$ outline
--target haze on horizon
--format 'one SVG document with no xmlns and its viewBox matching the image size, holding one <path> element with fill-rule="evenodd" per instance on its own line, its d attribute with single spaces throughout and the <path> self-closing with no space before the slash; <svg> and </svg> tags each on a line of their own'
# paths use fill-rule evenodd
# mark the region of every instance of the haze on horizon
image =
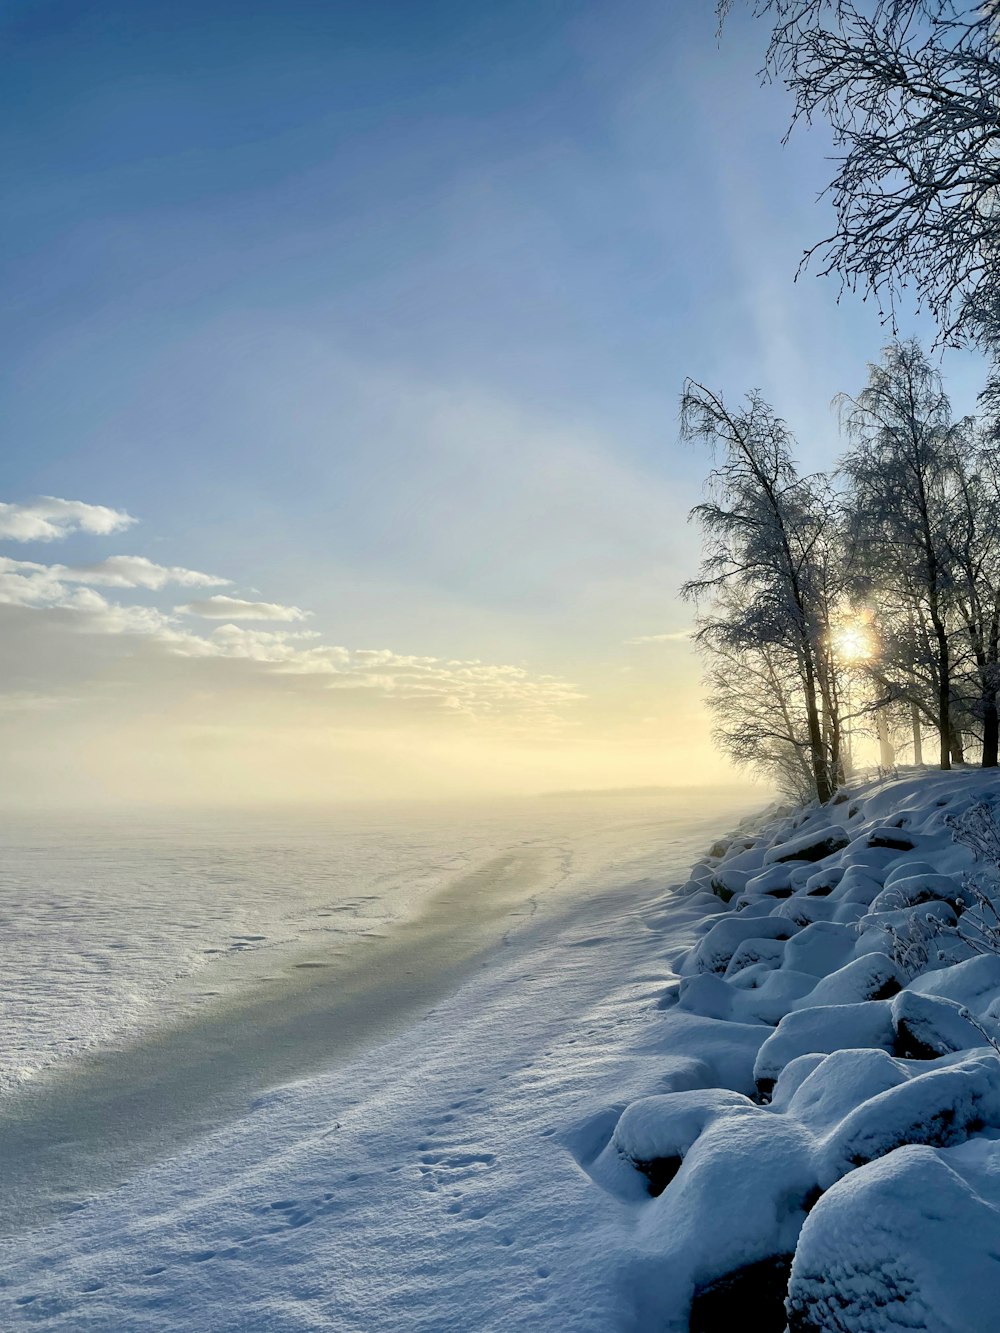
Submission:
<svg viewBox="0 0 1000 1333">
<path fill-rule="evenodd" d="M 465 4 L 306 0 L 79 6 L 64 1 L 11 8 L 0 20 L 9 52 L 1 137 L 9 190 L 2 227 L 5 453 L 0 485 L 0 784 L 4 803 L 53 806 L 85 802 L 250 803 L 732 782 L 737 775 L 713 749 L 680 585 L 698 564 L 697 532 L 685 525 L 708 461 L 677 443 L 677 394 L 687 373 L 734 391 L 760 386 L 797 430 L 805 465 L 837 452 L 833 395 L 859 385 L 883 338 L 875 311 L 812 278 L 791 282 L 802 248 L 822 233 L 825 141 L 819 132 L 780 146 L 789 108 L 779 90 L 758 88 L 761 34 L 736 15 L 720 46 L 707 0 Z M 977 386 L 956 353 L 947 369 L 959 405 Z"/>
</svg>

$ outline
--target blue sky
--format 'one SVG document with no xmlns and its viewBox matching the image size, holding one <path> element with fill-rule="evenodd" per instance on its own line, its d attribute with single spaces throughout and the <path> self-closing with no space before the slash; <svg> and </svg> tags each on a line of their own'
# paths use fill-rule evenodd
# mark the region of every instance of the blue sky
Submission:
<svg viewBox="0 0 1000 1333">
<path fill-rule="evenodd" d="M 8 179 L 2 221 L 2 406 L 7 427 L 0 499 L 21 505 L 42 494 L 111 507 L 139 521 L 96 536 L 68 525 L 58 544 L 20 541 L 3 555 L 67 567 L 123 553 L 229 580 L 223 595 L 305 608 L 324 645 L 499 664 L 570 682 L 585 698 L 551 780 L 583 765 L 586 786 L 598 785 L 604 745 L 620 746 L 612 780 L 669 778 L 679 762 L 719 774 L 708 755 L 694 659 L 685 643 L 632 646 L 626 640 L 684 628 L 675 587 L 693 571 L 698 545 L 683 516 L 696 499 L 707 460 L 676 441 L 677 398 L 687 373 L 733 395 L 760 386 L 799 431 L 805 463 L 824 465 L 837 448 L 832 395 L 858 387 L 882 337 L 875 311 L 813 276 L 792 282 L 800 251 L 825 231 L 826 140 L 817 131 L 780 144 L 789 108 L 780 90 L 757 87 L 763 31 L 738 14 L 719 43 L 708 2 L 369 3 L 353 0 L 43 3 L 9 7 L 0 24 L 6 59 L 0 139 Z M 166 686 L 125 633 L 117 671 L 146 679 L 145 716 Z M 60 681 L 87 750 L 90 668 Z M 970 406 L 978 373 L 971 357 L 952 357 L 957 402 Z M 172 587 L 132 587 L 130 600 L 174 617 Z M 233 736 L 240 682 L 207 687 Z M 49 710 L 24 738 L 55 744 Z M 529 762 L 524 782 L 546 782 L 550 769 Z M 28 652 L 16 688 L 24 690 L 38 659 Z M 391 700 L 379 736 L 397 734 Z M 176 730 L 194 723 L 177 695 Z"/>
</svg>

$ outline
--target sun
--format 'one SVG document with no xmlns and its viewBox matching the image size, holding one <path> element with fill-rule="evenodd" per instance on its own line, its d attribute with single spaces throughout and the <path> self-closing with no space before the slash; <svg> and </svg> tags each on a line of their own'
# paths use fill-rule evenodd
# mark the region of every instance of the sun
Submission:
<svg viewBox="0 0 1000 1333">
<path fill-rule="evenodd" d="M 831 635 L 832 645 L 836 655 L 843 663 L 851 665 L 869 661 L 875 656 L 875 645 L 868 625 L 861 617 L 844 621 Z"/>
</svg>

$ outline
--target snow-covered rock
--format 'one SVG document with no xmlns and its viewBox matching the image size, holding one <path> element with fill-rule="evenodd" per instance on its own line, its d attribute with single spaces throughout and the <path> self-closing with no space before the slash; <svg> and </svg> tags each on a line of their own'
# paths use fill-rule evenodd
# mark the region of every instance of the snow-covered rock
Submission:
<svg viewBox="0 0 1000 1333">
<path fill-rule="evenodd" d="M 996 1333 L 1000 1308 L 1000 1143 L 979 1141 L 941 1152 L 925 1146 L 905 1146 L 846 1176 L 822 1197 L 806 1220 L 796 1247 L 787 1296 L 788 1333 L 900 1333 L 904 1330 L 923 1330 L 927 1333 Z"/>
<path fill-rule="evenodd" d="M 1000 965 L 1000 948 L 992 952 L 990 910 L 977 903 L 974 885 L 996 892 L 1000 878 L 954 838 L 949 818 L 994 795 L 995 776 L 955 771 L 871 784 L 848 801 L 773 821 L 756 837 L 731 848 L 712 873 L 733 891 L 725 910 L 714 909 L 690 953 L 678 962 L 679 998 L 652 1044 L 660 1051 L 703 1056 L 716 1075 L 716 1089 L 645 1098 L 623 1111 L 613 1137 L 616 1153 L 649 1181 L 650 1200 L 639 1227 L 641 1252 L 656 1263 L 655 1326 L 670 1333 L 701 1333 L 738 1327 L 752 1315 L 761 1327 L 798 1333 L 985 1332 L 1000 1327 Z M 954 1251 L 964 1290 L 940 1265 Z"/>
<path fill-rule="evenodd" d="M 643 1099 L 633 1103 L 624 1111 L 615 1128 L 612 1141 L 618 1151 L 649 1179 L 649 1191 L 654 1197 L 660 1195 L 679 1169 L 684 1157 L 709 1124 L 722 1116 L 752 1113 L 759 1114 L 759 1109 L 748 1097 L 721 1088 L 670 1093 Z"/>
<path fill-rule="evenodd" d="M 748 897 L 757 897 L 767 895 L 774 897 L 788 896 L 793 892 L 792 877 L 793 868 L 806 863 L 791 862 L 770 866 L 762 872 L 748 879 L 745 884 L 744 891 Z"/>
<path fill-rule="evenodd" d="M 784 964 L 790 968 L 822 977 L 838 969 L 851 958 L 857 939 L 857 933 L 847 925 L 831 922 L 815 922 L 802 930 L 789 941 L 784 953 Z"/>
<path fill-rule="evenodd" d="M 929 972 L 915 978 L 908 983 L 907 990 L 921 994 L 938 996 L 966 1007 L 976 1014 L 988 1014 L 1000 1001 L 1000 956 L 993 954 L 981 954 L 951 966 Z"/>
<path fill-rule="evenodd" d="M 784 1066 L 798 1056 L 815 1053 L 828 1054 L 845 1048 L 880 1048 L 891 1052 L 895 1043 L 895 1030 L 888 1001 L 871 1002 L 806 1008 L 789 1013 L 761 1046 L 754 1067 L 754 1079 L 758 1095 L 768 1098 Z"/>
<path fill-rule="evenodd" d="M 842 827 L 833 825 L 827 825 L 782 842 L 768 849 L 763 859 L 763 865 L 780 864 L 795 861 L 815 863 L 824 860 L 829 856 L 847 846 L 850 840 Z"/>
<path fill-rule="evenodd" d="M 746 968 L 759 964 L 763 964 L 770 968 L 777 968 L 782 966 L 787 940 L 779 938 L 762 938 L 755 936 L 743 941 L 733 953 L 725 970 L 725 977 L 731 979 Z"/>
<path fill-rule="evenodd" d="M 825 1153 L 830 1176 L 834 1178 L 907 1144 L 946 1146 L 958 1143 L 987 1126 L 1000 1127 L 1000 1060 L 992 1053 L 968 1056 L 954 1064 L 931 1068 L 861 1103 L 844 1118 L 827 1141 Z"/>
<path fill-rule="evenodd" d="M 845 903 L 857 903 L 867 908 L 875 899 L 881 891 L 883 886 L 882 880 L 863 867 L 855 864 L 842 868 L 843 872 L 837 884 L 831 891 L 832 896 Z"/>
<path fill-rule="evenodd" d="M 962 1006 L 954 1001 L 935 995 L 906 990 L 896 995 L 890 1004 L 896 1032 L 895 1052 L 901 1057 L 913 1059 L 932 1059 L 942 1055 L 987 1044 L 988 1038 L 965 1017 Z"/>
<path fill-rule="evenodd" d="M 768 916 L 758 917 L 741 913 L 736 916 L 723 918 L 716 922 L 681 969 L 683 974 L 704 972 L 721 974 L 726 971 L 735 952 L 746 940 L 789 940 L 800 928 L 786 919 Z"/>
<path fill-rule="evenodd" d="M 820 979 L 807 994 L 793 1003 L 794 1008 L 848 1005 L 866 1001 L 886 999 L 898 992 L 907 983 L 903 970 L 884 953 L 870 953 L 852 959 L 843 966 Z"/>
<path fill-rule="evenodd" d="M 968 891 L 951 876 L 937 874 L 931 871 L 921 871 L 893 877 L 887 876 L 884 888 L 871 903 L 870 908 L 872 913 L 916 906 L 923 903 L 940 900 L 948 904 L 958 912 L 972 901 Z"/>
</svg>

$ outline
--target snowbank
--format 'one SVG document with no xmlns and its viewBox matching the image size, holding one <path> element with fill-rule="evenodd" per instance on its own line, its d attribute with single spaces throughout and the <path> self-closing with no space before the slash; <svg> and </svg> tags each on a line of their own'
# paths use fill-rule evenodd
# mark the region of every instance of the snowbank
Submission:
<svg viewBox="0 0 1000 1333">
<path fill-rule="evenodd" d="M 970 810 L 1000 823 L 1000 783 L 993 773 L 927 773 L 870 785 L 825 808 L 811 807 L 774 820 L 755 835 L 717 844 L 682 891 L 707 907 L 695 946 L 675 964 L 681 983 L 666 996 L 657 1044 L 700 1056 L 711 1076 L 701 1087 L 644 1098 L 625 1107 L 611 1137 L 611 1148 L 644 1179 L 648 1195 L 638 1240 L 657 1327 L 696 1333 L 736 1326 L 751 1307 L 763 1333 L 882 1333 L 913 1327 L 948 1333 L 985 1333 L 996 1328 L 1000 1289 L 1000 958 L 990 937 L 991 910 L 982 895 L 996 893 L 996 867 L 979 862 L 962 825 Z M 731 1060 L 734 1031 L 739 1033 L 743 1062 Z"/>
</svg>

